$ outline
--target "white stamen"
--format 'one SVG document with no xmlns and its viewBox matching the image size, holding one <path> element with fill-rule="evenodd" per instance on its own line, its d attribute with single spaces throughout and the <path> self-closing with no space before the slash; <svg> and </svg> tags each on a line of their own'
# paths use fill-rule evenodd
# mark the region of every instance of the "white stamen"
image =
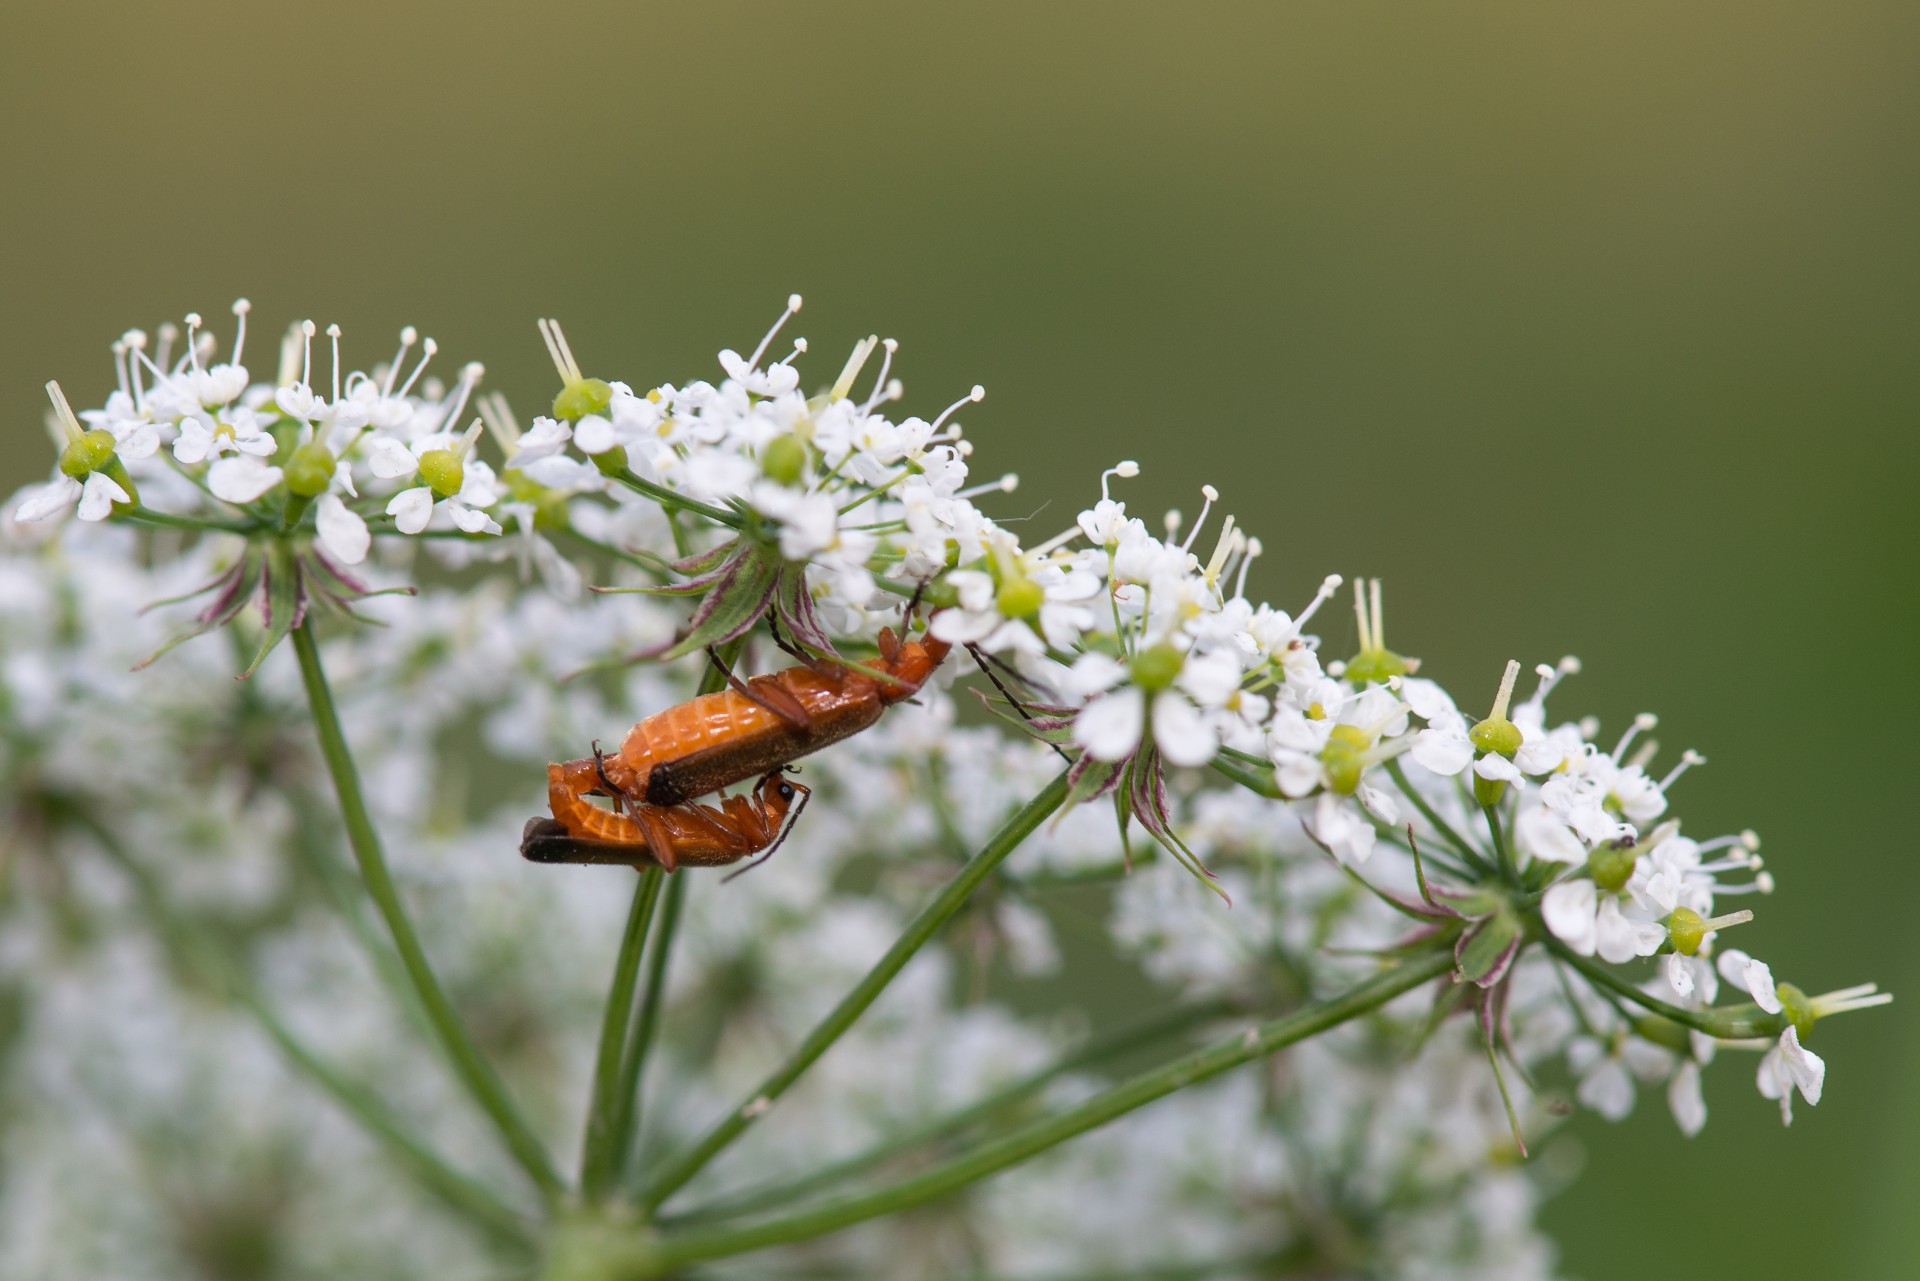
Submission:
<svg viewBox="0 0 1920 1281">
<path fill-rule="evenodd" d="M 1354 608 L 1359 638 L 1358 650 L 1362 652 L 1370 651 L 1373 647 L 1370 632 L 1370 626 L 1365 594 L 1365 579 L 1355 579 L 1354 584 Z"/>
<path fill-rule="evenodd" d="M 1177 536 L 1182 523 L 1182 514 L 1178 508 L 1168 509 L 1163 518 L 1163 526 L 1165 533 L 1165 541 L 1171 544 Z"/>
<path fill-rule="evenodd" d="M 484 366 L 479 362 L 470 362 L 462 368 L 458 382 L 451 396 L 451 408 L 442 416 L 440 430 L 451 430 L 461 416 L 468 398 L 473 389 L 484 373 Z"/>
<path fill-rule="evenodd" d="M 1024 553 L 1029 561 L 1035 561 L 1046 556 L 1054 550 L 1080 536 L 1082 532 L 1076 524 Z"/>
<path fill-rule="evenodd" d="M 1212 504 L 1218 497 L 1218 491 L 1210 485 L 1203 485 L 1203 507 L 1193 526 L 1181 546 L 1181 551 L 1190 551 L 1192 546 L 1207 518 Z"/>
<path fill-rule="evenodd" d="M 60 426 L 66 435 L 66 441 L 56 441 L 56 444 L 64 448 L 65 444 L 79 440 L 85 433 L 81 425 L 57 381 L 48 381 L 45 386 Z"/>
<path fill-rule="evenodd" d="M 178 327 L 169 322 L 163 322 L 157 329 L 158 341 L 155 354 L 155 363 L 163 369 L 168 366 L 173 346 L 179 335 Z"/>
<path fill-rule="evenodd" d="M 467 430 L 453 443 L 452 452 L 463 462 L 468 456 L 485 428 L 483 418 L 476 417 Z"/>
<path fill-rule="evenodd" d="M 117 385 L 120 392 L 130 395 L 128 372 L 127 348 L 123 342 L 117 341 L 110 346 L 114 360 Z"/>
<path fill-rule="evenodd" d="M 958 491 L 954 497 L 971 498 L 992 492 L 1013 493 L 1018 489 L 1018 477 L 1016 473 L 1007 473 L 995 481 L 982 484 Z"/>
<path fill-rule="evenodd" d="M 971 403 L 979 403 L 984 399 L 985 393 L 984 386 L 975 384 L 968 395 L 955 402 L 939 415 L 932 425 L 931 431 L 937 434 L 950 416 L 962 406 Z"/>
<path fill-rule="evenodd" d="M 1819 995 L 1811 998 L 1809 1003 L 1816 1018 L 1880 1006 L 1892 1002 L 1894 994 L 1878 992 L 1877 984 L 1868 983 Z"/>
<path fill-rule="evenodd" d="M 1101 473 L 1101 488 L 1103 500 L 1110 500 L 1109 478 L 1115 477 L 1130 479 L 1139 475 L 1139 467 L 1136 461 L 1124 460 Z"/>
<path fill-rule="evenodd" d="M 1658 717 L 1651 713 L 1642 713 L 1636 716 L 1632 724 L 1622 737 L 1611 754 L 1613 761 L 1618 764 L 1629 745 L 1638 734 L 1652 729 L 1658 724 Z"/>
<path fill-rule="evenodd" d="M 877 335 L 870 335 L 856 344 L 841 372 L 828 393 L 828 400 L 833 401 L 845 399 L 870 355 L 878 346 L 880 341 Z"/>
<path fill-rule="evenodd" d="M 1369 587 L 1372 622 L 1373 643 L 1376 648 L 1385 650 L 1384 631 L 1384 620 L 1382 598 L 1382 581 L 1376 577 L 1370 581 Z"/>
<path fill-rule="evenodd" d="M 972 442 L 963 440 L 959 440 L 954 446 L 955 451 L 959 458 L 964 459 L 971 457 L 973 450 Z"/>
<path fill-rule="evenodd" d="M 342 332 L 338 323 L 329 324 L 326 332 L 331 342 L 332 366 L 332 400 L 337 403 L 341 396 L 341 378 L 339 340 Z"/>
<path fill-rule="evenodd" d="M 1344 581 L 1341 575 L 1331 574 L 1324 578 L 1316 594 L 1294 621 L 1293 630 L 1297 636 L 1304 626 L 1325 602 L 1334 596 Z"/>
<path fill-rule="evenodd" d="M 300 385 L 311 390 L 311 338 L 316 334 L 316 325 L 310 320 L 305 320 L 301 322 L 302 346 L 302 359 Z"/>
<path fill-rule="evenodd" d="M 761 358 L 773 339 L 789 319 L 800 310 L 802 303 L 802 296 L 796 293 L 789 296 L 786 308 L 754 350 L 748 361 L 749 372 L 757 367 Z"/>
<path fill-rule="evenodd" d="M 518 450 L 518 441 L 522 433 L 502 392 L 492 391 L 479 398 L 476 406 L 481 419 L 500 446 L 505 457 L 511 459 Z"/>
<path fill-rule="evenodd" d="M 1709 933 L 1750 922 L 1754 919 L 1754 913 L 1750 910 L 1742 910 L 1705 920 L 1702 925 L 1703 931 Z"/>
<path fill-rule="evenodd" d="M 1245 543 L 1245 554 L 1239 565 L 1234 594 L 1234 599 L 1244 599 L 1246 582 L 1251 565 L 1261 554 L 1263 549 L 1261 542 L 1257 537 L 1249 537 Z"/>
<path fill-rule="evenodd" d="M 1489 720 L 1506 720 L 1511 696 L 1521 665 L 1517 660 L 1510 660 L 1506 666 L 1493 708 L 1489 715 Z"/>
<path fill-rule="evenodd" d="M 584 381 L 583 374 L 566 341 L 558 321 L 547 317 L 537 322 L 540 331 L 556 370 L 564 384 L 571 385 Z"/>
<path fill-rule="evenodd" d="M 416 327 L 409 325 L 404 327 L 400 333 L 400 345 L 390 363 L 385 377 L 381 385 L 381 395 L 392 395 L 394 382 L 409 350 L 418 338 Z"/>
<path fill-rule="evenodd" d="M 889 380 L 891 361 L 899 346 L 897 339 L 887 338 L 881 342 L 883 353 L 882 365 L 876 377 L 874 390 L 871 396 L 862 406 L 862 413 L 868 413 L 883 400 L 897 398 L 896 385 Z"/>
<path fill-rule="evenodd" d="M 1210 587 L 1216 583 L 1230 556 L 1236 552 L 1244 538 L 1235 528 L 1235 519 L 1230 513 L 1225 519 L 1222 530 L 1213 552 L 1205 568 L 1205 580 Z"/>
<path fill-rule="evenodd" d="M 1626 764 L 1631 768 L 1637 768 L 1643 771 L 1650 765 L 1653 759 L 1658 754 L 1659 740 L 1650 738 L 1639 746 L 1629 758 Z"/>
<path fill-rule="evenodd" d="M 280 344 L 278 368 L 276 378 L 276 386 L 287 387 L 294 385 L 301 339 L 300 325 L 293 321 L 283 335 Z"/>
<path fill-rule="evenodd" d="M 438 349 L 436 340 L 429 336 L 422 341 L 422 355 L 415 368 L 395 395 L 405 397 Z"/>
<path fill-rule="evenodd" d="M 1707 758 L 1692 749 L 1684 751 L 1681 760 L 1658 785 L 1658 790 L 1663 792 L 1690 767 L 1705 764 Z"/>
<path fill-rule="evenodd" d="M 246 330 L 247 316 L 251 307 L 249 300 L 241 298 L 232 303 L 231 312 L 236 318 L 236 334 L 232 351 L 229 358 L 229 363 L 239 365 L 243 359 Z"/>
</svg>

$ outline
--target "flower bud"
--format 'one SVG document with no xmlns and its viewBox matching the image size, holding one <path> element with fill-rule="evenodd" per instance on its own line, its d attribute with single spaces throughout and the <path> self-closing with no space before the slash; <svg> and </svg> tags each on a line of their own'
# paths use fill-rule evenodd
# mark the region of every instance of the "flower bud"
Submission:
<svg viewBox="0 0 1920 1281">
<path fill-rule="evenodd" d="M 1635 847 L 1628 845 L 1607 844 L 1590 852 L 1587 861 L 1588 869 L 1597 887 L 1603 891 L 1618 892 L 1626 886 L 1637 862 L 1638 852 Z"/>
<path fill-rule="evenodd" d="M 1170 643 L 1161 642 L 1137 653 L 1130 662 L 1130 672 L 1133 683 L 1146 692 L 1156 692 L 1170 687 L 1184 664 L 1184 654 Z"/>
<path fill-rule="evenodd" d="M 804 475 L 807 459 L 807 445 L 795 434 L 790 432 L 773 439 L 761 453 L 760 459 L 762 474 L 778 484 L 790 486 L 799 482 Z"/>
<path fill-rule="evenodd" d="M 464 469 L 459 454 L 450 449 L 432 449 L 421 454 L 418 464 L 419 474 L 427 483 L 437 498 L 449 498 L 458 494 L 464 483 Z"/>
<path fill-rule="evenodd" d="M 567 381 L 552 403 L 552 413 L 555 418 L 568 421 L 576 421 L 591 414 L 605 414 L 609 408 L 612 390 L 606 381 L 594 378 Z"/>
<path fill-rule="evenodd" d="M 1816 1021 L 1816 1016 L 1812 1003 L 1803 991 L 1795 985 L 1785 982 L 1776 984 L 1776 995 L 1782 1005 L 1782 1013 L 1793 1026 L 1802 1042 L 1808 1037 Z"/>
<path fill-rule="evenodd" d="M 1678 907 L 1667 917 L 1669 940 L 1674 950 L 1684 955 L 1692 956 L 1696 954 L 1707 933 L 1707 922 L 1700 914 L 1686 907 Z"/>
<path fill-rule="evenodd" d="M 1366 765 L 1363 755 L 1371 745 L 1367 731 L 1358 726 L 1341 724 L 1333 727 L 1320 755 L 1332 790 L 1343 795 L 1351 795 L 1357 791 Z"/>
<path fill-rule="evenodd" d="M 110 432 L 100 428 L 94 428 L 71 440 L 62 450 L 59 461 L 59 468 L 66 475 L 75 479 L 81 479 L 105 467 L 114 456 L 115 441 Z"/>
<path fill-rule="evenodd" d="M 301 445 L 294 450 L 285 468 L 285 482 L 291 493 L 303 498 L 311 498 L 325 492 L 331 484 L 336 465 L 334 455 L 316 439 Z"/>
<path fill-rule="evenodd" d="M 1484 753 L 1495 753 L 1510 759 L 1517 753 L 1523 741 L 1522 732 L 1514 723 L 1502 716 L 1488 718 L 1474 725 L 1469 732 L 1469 739 L 1477 749 Z"/>
<path fill-rule="evenodd" d="M 1037 615 L 1045 599 L 1044 589 L 1025 576 L 1010 576 L 1002 581 L 998 589 L 996 600 L 997 609 L 1005 617 L 1012 619 L 1026 619 Z M 1140 680 L 1136 666 L 1136 680 Z M 1178 670 L 1177 664 L 1174 669 L 1176 675 Z"/>
</svg>

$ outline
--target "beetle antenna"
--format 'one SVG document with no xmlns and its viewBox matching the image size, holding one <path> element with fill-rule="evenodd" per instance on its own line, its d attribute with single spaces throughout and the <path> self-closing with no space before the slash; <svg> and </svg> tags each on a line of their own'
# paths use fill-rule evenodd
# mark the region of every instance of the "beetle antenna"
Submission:
<svg viewBox="0 0 1920 1281">
<path fill-rule="evenodd" d="M 970 642 L 965 647 L 973 657 L 978 667 L 1005 699 L 1024 720 L 1031 722 L 1035 719 L 1022 701 L 1004 684 L 994 670 L 994 666 L 1001 665 L 998 660 L 980 650 L 977 644 Z M 1064 760 L 1071 763 L 1073 759 L 1060 744 L 1049 742 L 1049 746 Z M 1008 668 L 1010 676 L 1024 684 L 1024 679 Z"/>
</svg>

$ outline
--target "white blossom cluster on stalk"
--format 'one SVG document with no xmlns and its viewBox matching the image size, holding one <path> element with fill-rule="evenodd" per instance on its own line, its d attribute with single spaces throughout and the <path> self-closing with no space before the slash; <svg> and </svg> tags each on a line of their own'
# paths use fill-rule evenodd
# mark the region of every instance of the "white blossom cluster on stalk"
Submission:
<svg viewBox="0 0 1920 1281">
<path fill-rule="evenodd" d="M 1688 1135 L 1705 1124 L 1702 1070 L 1739 1054 L 1783 1119 L 1821 1098 L 1826 1064 L 1808 1045 L 1821 1018 L 1887 1001 L 1869 984 L 1811 995 L 1736 945 L 1773 882 L 1754 833 L 1685 833 L 1672 808 L 1700 754 L 1662 752 L 1647 714 L 1616 737 L 1547 712 L 1578 665 L 1495 661 L 1452 694 L 1387 644 L 1382 583 L 1312 573 L 1283 609 L 1247 595 L 1260 549 L 1208 486 L 1193 521 L 1128 512 L 1135 461 L 1092 467 L 1076 520 L 1029 543 L 992 514 L 1014 477 L 978 481 L 959 415 L 984 397 L 978 386 L 930 417 L 896 416 L 895 341 L 859 340 L 829 384 L 804 374 L 796 295 L 750 353 L 720 352 L 716 379 L 655 386 L 589 376 L 557 323 L 539 323 L 561 386 L 545 413 L 522 419 L 471 363 L 436 377 L 436 345 L 408 328 L 385 363 L 346 370 L 338 326 L 290 325 L 270 380 L 248 373 L 245 302 L 224 353 L 199 316 L 112 342 L 113 390 L 83 411 L 49 383 L 55 473 L 7 503 L 0 571 L 0 769 L 15 803 L 0 848 L 0 1114 L 11 1116 L 0 1202 L 0 1274 L 204 1277 L 243 1257 L 260 1274 L 632 1276 L 803 1274 L 1028 1278 L 1189 1268 L 1220 1276 L 1550 1277 L 1555 1262 L 1533 1212 L 1558 1181 L 1554 1129 L 1568 1101 L 1617 1120 L 1652 1089 Z M 874 654 L 883 626 L 948 642 L 954 654 L 917 699 L 802 765 L 815 797 L 770 865 L 734 882 L 682 870 L 660 894 L 678 923 L 654 993 L 628 970 L 654 1036 L 611 1184 L 588 1182 L 604 1112 L 603 1004 L 636 876 L 624 867 L 542 867 L 517 856 L 522 821 L 546 802 L 544 767 L 690 696 L 720 647 L 751 673 L 802 660 L 825 672 Z M 1099 1104 L 1143 1055 L 1258 1044 L 1297 1012 L 1327 1009 L 1400 973 L 1416 977 L 1298 1042 L 1038 1152 L 974 1192 L 881 1214 L 891 1182 L 1035 1121 Z M 368 816 L 471 1043 L 575 1185 L 535 1197 L 525 1156 L 480 1125 L 431 993 L 370 906 L 351 803 L 314 725 L 336 707 Z M 833 1020 L 929 903 L 1041 795 L 1053 805 L 854 1022 Z M 1119 982 L 1140 1025 L 1087 1024 L 1077 996 Z M 877 1212 L 807 1236 L 807 1208 L 864 1194 Z M 824 1026 L 832 1048 L 761 1094 Z M 1061 931 L 1091 916 L 1101 924 L 1092 962 Z"/>
</svg>

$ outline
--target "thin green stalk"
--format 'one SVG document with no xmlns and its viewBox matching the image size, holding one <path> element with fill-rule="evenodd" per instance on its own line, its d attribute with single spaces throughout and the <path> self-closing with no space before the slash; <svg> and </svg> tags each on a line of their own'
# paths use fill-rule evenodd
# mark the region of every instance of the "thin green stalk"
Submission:
<svg viewBox="0 0 1920 1281">
<path fill-rule="evenodd" d="M 179 917 L 148 870 L 133 859 L 113 833 L 82 807 L 62 801 L 58 808 L 87 830 L 106 854 L 132 881 L 137 898 L 163 943 L 184 966 L 198 971 L 213 987 L 226 992 L 255 1020 L 291 1064 L 321 1088 L 431 1194 L 491 1233 L 526 1248 L 532 1247 L 526 1220 L 485 1185 L 449 1165 L 446 1160 L 413 1135 L 377 1095 L 324 1061 L 284 1024 L 255 987 L 247 971 Z"/>
<path fill-rule="evenodd" d="M 1094 1038 L 1047 1067 L 1011 1082 L 971 1103 L 860 1152 L 801 1175 L 761 1185 L 661 1221 L 675 1227 L 733 1217 L 795 1201 L 977 1125 L 1030 1098 L 1061 1077 L 1193 1028 L 1233 1012 L 1235 1003 L 1222 1000 L 1174 1009 L 1124 1026 Z"/>
<path fill-rule="evenodd" d="M 957 912 L 980 883 L 1033 831 L 1064 802 L 1068 792 L 1067 771 L 1063 771 L 1029 803 L 1016 813 L 956 875 L 916 918 L 886 954 L 809 1035 L 781 1067 L 764 1080 L 744 1104 L 732 1110 L 695 1145 L 667 1163 L 644 1192 L 642 1203 L 650 1212 L 695 1175 L 751 1125 L 857 1020 L 922 946 Z"/>
<path fill-rule="evenodd" d="M 618 1099 L 620 1110 L 615 1124 L 614 1178 L 624 1178 L 641 1116 L 640 1086 L 662 1012 L 667 973 L 689 879 L 675 876 L 667 888 L 648 962 L 648 973 L 639 1016 L 622 1061 Z"/>
<path fill-rule="evenodd" d="M 621 1072 L 641 961 L 665 875 L 658 867 L 640 870 L 604 1011 L 583 1147 L 580 1180 L 582 1197 L 589 1201 L 599 1200 L 613 1179 L 618 1141 L 616 1127 L 623 1109 L 618 1094 L 623 1081 Z"/>
<path fill-rule="evenodd" d="M 136 506 L 113 513 L 116 519 L 157 527 L 202 532 L 212 531 L 244 534 L 255 532 L 256 526 L 246 524 L 175 515 L 156 511 L 140 506 Z"/>
<path fill-rule="evenodd" d="M 1721 1039 L 1773 1038 L 1779 1035 L 1788 1022 L 1785 1014 L 1768 1014 L 1752 1003 L 1710 1011 L 1690 1011 L 1650 996 L 1603 966 L 1577 954 L 1556 938 L 1549 937 L 1544 941 L 1549 950 L 1592 982 L 1670 1021 Z"/>
<path fill-rule="evenodd" d="M 1371 1012 L 1400 995 L 1451 970 L 1452 955 L 1444 950 L 1419 960 L 1408 960 L 1351 988 L 1342 995 L 1251 1029 L 1246 1033 L 1180 1057 L 922 1173 L 869 1192 L 844 1197 L 816 1207 L 740 1229 L 700 1231 L 664 1236 L 649 1261 L 656 1276 L 691 1263 L 818 1237 L 873 1218 L 896 1213 L 935 1200 L 1177 1091 Z"/>
<path fill-rule="evenodd" d="M 1423 795 L 1409 782 L 1399 761 L 1395 758 L 1388 761 L 1385 767 L 1401 792 L 1454 849 L 1473 866 L 1484 874 L 1493 870 L 1481 854 L 1435 811 Z"/>
<path fill-rule="evenodd" d="M 610 478 L 668 507 L 699 515 L 729 528 L 740 529 L 744 522 L 738 514 L 688 497 L 644 479 L 628 469 L 624 469 Z"/>
<path fill-rule="evenodd" d="M 1490 832 L 1499 866 L 1503 874 L 1510 884 L 1517 886 L 1521 884 L 1517 867 L 1504 835 L 1503 826 L 1496 806 L 1488 804 L 1482 806 Z"/>
<path fill-rule="evenodd" d="M 494 1071 L 471 1040 L 434 973 L 396 890 L 364 799 L 356 769 L 342 730 L 308 620 L 291 632 L 321 748 L 333 780 L 350 843 L 369 894 L 387 924 L 406 971 L 458 1078 L 494 1123 L 510 1153 L 547 1198 L 557 1197 L 563 1186 L 544 1149 Z"/>
</svg>

